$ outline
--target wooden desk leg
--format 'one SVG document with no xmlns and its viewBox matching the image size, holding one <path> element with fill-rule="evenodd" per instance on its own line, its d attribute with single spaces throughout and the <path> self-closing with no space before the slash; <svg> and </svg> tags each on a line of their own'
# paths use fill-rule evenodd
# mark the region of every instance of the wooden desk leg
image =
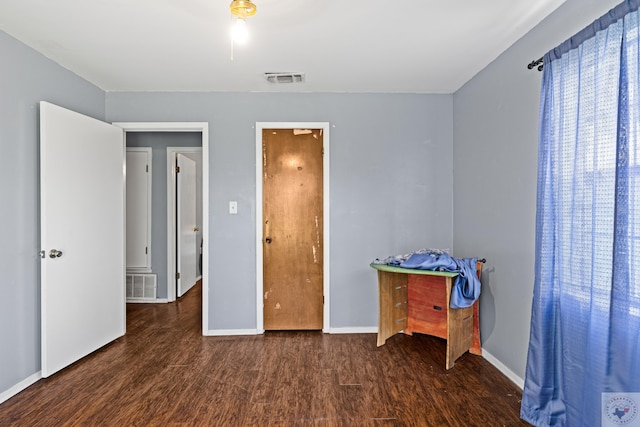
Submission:
<svg viewBox="0 0 640 427">
<path fill-rule="evenodd" d="M 378 270 L 379 310 L 379 321 L 377 341 L 377 346 L 383 345 L 387 339 L 407 327 L 407 274 L 397 274 Z"/>
<path fill-rule="evenodd" d="M 462 309 L 448 309 L 449 325 L 448 324 L 449 335 L 447 339 L 447 352 L 446 369 L 450 369 L 458 358 L 472 347 L 473 337 L 473 308 L 469 307 Z"/>
<path fill-rule="evenodd" d="M 473 305 L 473 315 L 474 319 L 473 324 L 473 344 L 469 351 L 473 354 L 478 355 L 482 355 L 481 340 L 480 334 L 479 319 L 479 299 Z M 479 281 L 481 278 L 483 263 L 479 261 L 476 264 L 476 271 Z"/>
<path fill-rule="evenodd" d="M 451 278 L 446 277 L 447 313 L 447 341 L 446 370 L 452 368 L 455 363 L 456 359 L 466 352 L 472 347 L 473 341 L 473 307 L 461 309 L 454 309 L 450 308 L 450 298 L 452 283 Z"/>
<path fill-rule="evenodd" d="M 469 350 L 470 353 L 481 356 L 482 352 L 480 336 L 479 319 L 479 299 L 473 305 L 473 342 L 472 346 Z"/>
</svg>

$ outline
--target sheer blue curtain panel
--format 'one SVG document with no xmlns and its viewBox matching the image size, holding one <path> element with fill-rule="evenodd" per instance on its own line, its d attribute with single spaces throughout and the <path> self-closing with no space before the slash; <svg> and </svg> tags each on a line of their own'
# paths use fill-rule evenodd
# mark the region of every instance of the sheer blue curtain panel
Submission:
<svg viewBox="0 0 640 427">
<path fill-rule="evenodd" d="M 536 426 L 592 426 L 640 423 L 637 409 L 640 404 L 640 148 L 638 142 L 640 107 L 638 1 L 625 1 L 577 35 L 545 55 L 540 113 L 535 277 L 530 339 L 521 413 L 523 419 Z M 626 395 L 628 400 L 612 400 L 611 395 Z M 637 418 L 631 419 L 635 403 Z"/>
</svg>

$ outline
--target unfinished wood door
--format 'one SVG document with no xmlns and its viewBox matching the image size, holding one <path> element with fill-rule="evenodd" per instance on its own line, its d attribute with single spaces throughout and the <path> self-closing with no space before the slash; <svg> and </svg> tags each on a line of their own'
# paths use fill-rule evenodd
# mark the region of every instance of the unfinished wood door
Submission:
<svg viewBox="0 0 640 427">
<path fill-rule="evenodd" d="M 264 330 L 319 330 L 323 328 L 323 139 L 322 129 L 304 130 L 300 129 L 264 129 L 262 141 L 263 159 L 263 238 Z"/>
</svg>

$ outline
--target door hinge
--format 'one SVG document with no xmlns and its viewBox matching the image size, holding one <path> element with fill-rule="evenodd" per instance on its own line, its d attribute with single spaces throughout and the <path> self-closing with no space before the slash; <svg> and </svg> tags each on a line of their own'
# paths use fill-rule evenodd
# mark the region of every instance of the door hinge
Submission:
<svg viewBox="0 0 640 427">
<path fill-rule="evenodd" d="M 149 170 L 149 165 L 146 165 L 146 171 L 148 174 Z"/>
<path fill-rule="evenodd" d="M 148 254 L 148 247 L 145 247 L 145 254 Z"/>
<path fill-rule="evenodd" d="M 178 166 L 176 166 L 175 171 L 176 173 L 180 173 L 180 167 Z"/>
<path fill-rule="evenodd" d="M 176 274 L 176 279 L 180 279 L 180 274 L 178 271 Z"/>
</svg>

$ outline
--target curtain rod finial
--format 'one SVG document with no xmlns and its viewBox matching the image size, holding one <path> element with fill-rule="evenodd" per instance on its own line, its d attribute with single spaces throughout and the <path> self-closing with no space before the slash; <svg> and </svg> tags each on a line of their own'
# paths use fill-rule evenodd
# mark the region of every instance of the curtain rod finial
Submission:
<svg viewBox="0 0 640 427">
<path fill-rule="evenodd" d="M 527 65 L 527 68 L 530 70 L 538 66 L 538 71 L 542 71 L 543 67 L 543 63 L 544 57 L 542 57 L 537 60 L 535 60 L 531 62 Z"/>
</svg>

